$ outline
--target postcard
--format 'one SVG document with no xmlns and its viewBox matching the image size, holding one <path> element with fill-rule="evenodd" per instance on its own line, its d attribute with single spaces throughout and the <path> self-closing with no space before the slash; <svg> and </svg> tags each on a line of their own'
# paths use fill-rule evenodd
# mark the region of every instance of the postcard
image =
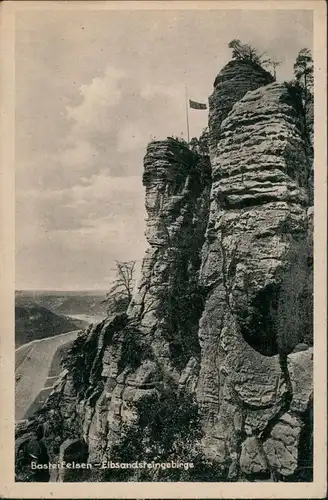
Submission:
<svg viewBox="0 0 328 500">
<path fill-rule="evenodd" d="M 326 60 L 325 3 L 321 1 L 254 1 L 7 1 L 1 4 L 1 197 L 0 261 L 1 277 L 1 495 L 5 498 L 250 498 L 324 498 L 326 494 L 327 419 L 326 334 Z"/>
</svg>

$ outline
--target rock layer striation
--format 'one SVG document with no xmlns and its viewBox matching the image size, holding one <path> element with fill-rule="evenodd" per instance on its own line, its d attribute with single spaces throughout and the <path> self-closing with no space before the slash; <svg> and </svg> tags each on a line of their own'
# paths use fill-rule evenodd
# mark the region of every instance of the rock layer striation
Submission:
<svg viewBox="0 0 328 500">
<path fill-rule="evenodd" d="M 211 157 L 214 153 L 220 136 L 221 123 L 225 119 L 235 103 L 236 103 L 248 92 L 273 82 L 273 78 L 271 74 L 264 70 L 261 66 L 244 61 L 237 61 L 233 60 L 228 63 L 220 72 L 217 76 L 214 82 L 214 88 L 213 92 L 209 98 L 209 131 L 210 133 L 209 146 Z"/>
<path fill-rule="evenodd" d="M 230 479 L 255 472 L 269 473 L 272 469 L 282 475 L 292 475 L 297 468 L 297 453 L 302 424 L 301 412 L 306 412 L 310 403 L 310 376 L 304 393 L 292 375 L 292 395 L 290 388 L 290 371 L 298 356 L 290 357 L 287 370 L 281 367 L 282 358 L 293 351 L 296 345 L 304 340 L 304 310 L 300 305 L 302 297 L 295 297 L 295 293 L 305 293 L 310 281 L 309 262 L 311 250 L 308 241 L 308 181 L 310 168 L 306 154 L 305 140 L 302 136 L 297 106 L 290 89 L 284 84 L 274 83 L 248 93 L 236 104 L 221 125 L 220 138 L 212 164 L 211 208 L 203 254 L 200 278 L 203 285 L 208 291 L 204 312 L 200 321 L 201 367 L 197 389 L 198 399 L 205 409 L 206 432 L 205 447 L 209 456 L 227 464 Z M 310 375 L 312 353 L 308 351 L 303 356 Z M 302 410 L 296 415 L 293 409 L 296 400 L 302 399 Z M 294 316 L 290 318 L 293 305 L 303 309 L 293 311 Z M 293 438 L 283 439 L 289 433 Z"/>
</svg>

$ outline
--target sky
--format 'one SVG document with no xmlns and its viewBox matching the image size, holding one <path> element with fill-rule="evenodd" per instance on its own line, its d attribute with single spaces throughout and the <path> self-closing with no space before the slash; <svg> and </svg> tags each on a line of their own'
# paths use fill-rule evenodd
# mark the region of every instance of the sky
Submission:
<svg viewBox="0 0 328 500">
<path fill-rule="evenodd" d="M 186 137 L 185 86 L 191 99 L 207 103 L 216 74 L 232 58 L 228 42 L 235 38 L 284 61 L 277 69 L 277 80 L 290 80 L 293 75 L 293 65 L 299 50 L 305 47 L 312 48 L 312 11 L 274 11 L 208 10 L 121 11 L 28 11 L 18 13 L 16 19 L 16 67 L 15 76 L 16 98 L 16 289 L 78 290 L 107 289 L 114 276 L 115 260 L 136 260 L 140 265 L 146 246 L 144 235 L 145 226 L 144 189 L 142 185 L 143 158 L 149 141 L 153 138 L 161 139 L 172 135 Z M 189 110 L 191 136 L 198 136 L 207 124 L 207 111 Z"/>
</svg>

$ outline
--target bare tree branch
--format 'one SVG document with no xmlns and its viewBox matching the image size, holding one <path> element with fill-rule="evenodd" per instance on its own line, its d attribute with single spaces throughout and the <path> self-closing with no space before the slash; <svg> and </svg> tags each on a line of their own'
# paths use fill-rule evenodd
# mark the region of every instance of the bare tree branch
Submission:
<svg viewBox="0 0 328 500">
<path fill-rule="evenodd" d="M 127 307 L 130 302 L 132 298 L 132 294 L 135 282 L 134 276 L 135 272 L 135 261 L 116 261 L 116 277 L 112 285 L 103 302 L 108 304 L 108 308 L 112 313 L 113 306 L 114 308 L 121 302 L 122 307 Z"/>
</svg>

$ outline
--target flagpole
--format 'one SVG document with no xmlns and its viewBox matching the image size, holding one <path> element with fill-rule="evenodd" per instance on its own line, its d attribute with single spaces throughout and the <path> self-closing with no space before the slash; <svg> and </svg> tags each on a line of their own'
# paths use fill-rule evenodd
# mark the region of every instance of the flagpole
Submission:
<svg viewBox="0 0 328 500">
<path fill-rule="evenodd" d="M 187 141 L 189 145 L 190 139 L 189 120 L 189 110 L 188 112 L 189 106 L 187 92 L 187 88 L 185 85 L 185 89 L 186 107 L 186 113 L 187 131 Z"/>
</svg>

